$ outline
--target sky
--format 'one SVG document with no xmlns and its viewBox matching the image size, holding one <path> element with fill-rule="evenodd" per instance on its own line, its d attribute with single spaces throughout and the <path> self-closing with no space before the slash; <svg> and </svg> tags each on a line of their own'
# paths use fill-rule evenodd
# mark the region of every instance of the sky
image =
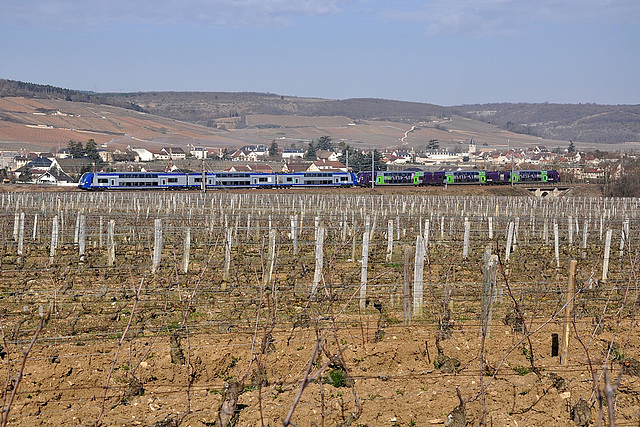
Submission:
<svg viewBox="0 0 640 427">
<path fill-rule="evenodd" d="M 602 104 L 640 104 L 640 0 L 427 0 L 423 1 L 335 0 L 0 0 L 0 78 L 99 92 L 178 91 L 266 92 L 281 95 L 332 99 L 377 98 L 450 105 L 503 102 L 597 103 Z"/>
</svg>

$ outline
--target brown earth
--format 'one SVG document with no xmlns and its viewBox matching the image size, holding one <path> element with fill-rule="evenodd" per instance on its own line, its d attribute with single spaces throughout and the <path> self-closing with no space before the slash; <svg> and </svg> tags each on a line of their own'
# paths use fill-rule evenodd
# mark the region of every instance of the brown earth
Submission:
<svg viewBox="0 0 640 427">
<path fill-rule="evenodd" d="M 526 234 L 500 280 L 503 295 L 495 305 L 491 335 L 483 342 L 479 335 L 480 285 L 482 278 L 482 252 L 475 250 L 468 260 L 461 260 L 457 243 L 438 240 L 427 257 L 424 313 L 404 326 L 402 309 L 404 266 L 400 249 L 388 263 L 384 258 L 385 240 L 379 235 L 372 240 L 366 308 L 359 309 L 360 263 L 346 258 L 352 243 L 328 239 L 323 279 L 316 297 L 308 298 L 314 263 L 312 230 L 307 232 L 301 254 L 294 256 L 290 244 L 278 243 L 274 281 L 266 284 L 267 244 L 260 229 L 233 244 L 230 280 L 223 280 L 224 246 L 223 231 L 193 233 L 189 273 L 181 272 L 183 218 L 172 218 L 165 227 L 164 262 L 154 274 L 149 271 L 154 236 L 143 217 L 114 215 L 119 221 L 115 268 L 108 266 L 95 229 L 89 234 L 86 258 L 81 263 L 69 232 L 52 261 L 46 241 L 29 241 L 21 258 L 10 238 L 14 211 L 3 217 L 0 274 L 0 318 L 4 340 L 0 376 L 8 379 L 0 398 L 8 406 L 24 354 L 39 325 L 39 305 L 46 322 L 25 362 L 24 375 L 10 407 L 9 425 L 95 425 L 161 425 L 213 426 L 225 397 L 237 386 L 237 426 L 281 425 L 291 409 L 296 426 L 381 426 L 443 425 L 449 413 L 459 405 L 457 390 L 465 402 L 466 423 L 513 426 L 573 426 L 570 409 L 583 398 L 592 412 L 587 418 L 597 424 L 598 406 L 594 393 L 592 370 L 603 390 L 602 366 L 609 366 L 614 382 L 622 368 L 623 374 L 616 398 L 616 426 L 636 426 L 640 415 L 640 380 L 624 364 L 640 351 L 640 334 L 634 319 L 638 299 L 624 258 L 612 257 L 610 285 L 589 282 L 601 259 L 601 245 L 591 242 L 580 264 L 577 279 L 579 291 L 566 366 L 551 354 L 551 334 L 561 334 L 567 269 L 555 269 L 551 247 L 525 244 Z M 523 312 L 534 355 L 532 372 L 531 350 L 517 319 L 514 299 Z M 581 250 L 564 242 L 561 259 L 577 256 Z M 284 241 L 287 217 L 272 218 Z M 251 209 L 253 221 L 266 225 L 266 218 Z M 312 378 L 296 401 L 304 378 Z M 514 301 L 503 283 L 508 277 Z"/>
</svg>

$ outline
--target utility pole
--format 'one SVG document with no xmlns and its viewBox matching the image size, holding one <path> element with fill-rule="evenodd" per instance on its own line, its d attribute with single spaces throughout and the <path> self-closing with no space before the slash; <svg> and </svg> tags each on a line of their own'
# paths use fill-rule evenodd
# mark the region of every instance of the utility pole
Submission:
<svg viewBox="0 0 640 427">
<path fill-rule="evenodd" d="M 513 188 L 514 183 L 513 170 L 513 152 L 511 152 L 510 147 L 510 141 L 508 138 L 508 148 L 511 155 L 511 170 L 510 177 L 511 185 Z"/>
<path fill-rule="evenodd" d="M 375 182 L 375 167 L 374 156 L 374 152 L 373 148 L 371 152 L 372 170 L 372 178 L 371 182 L 372 186 L 372 190 L 374 190 Z"/>
<path fill-rule="evenodd" d="M 206 182 L 205 165 L 205 161 L 204 152 L 202 158 L 201 177 L 201 181 L 202 179 L 201 185 L 201 189 L 202 193 L 206 193 Z"/>
</svg>

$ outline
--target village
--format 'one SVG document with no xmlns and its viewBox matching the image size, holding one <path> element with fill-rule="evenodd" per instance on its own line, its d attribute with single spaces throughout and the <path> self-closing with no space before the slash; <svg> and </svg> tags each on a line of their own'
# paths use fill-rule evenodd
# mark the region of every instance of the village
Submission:
<svg viewBox="0 0 640 427">
<path fill-rule="evenodd" d="M 0 175 L 4 183 L 41 184 L 74 186 L 82 174 L 89 171 L 150 172 L 200 172 L 203 168 L 208 171 L 247 172 L 313 172 L 360 171 L 368 167 L 354 167 L 353 161 L 349 162 L 349 151 L 342 142 L 337 149 L 326 149 L 279 148 L 275 142 L 270 147 L 262 144 L 244 146 L 238 149 L 230 149 L 190 146 L 185 147 L 169 146 L 158 149 L 153 149 L 130 146 L 123 150 L 110 150 L 105 146 L 98 146 L 90 139 L 83 148 L 82 143 L 71 141 L 69 147 L 61 148 L 55 152 L 0 152 Z M 568 148 L 551 150 L 541 145 L 528 148 L 510 148 L 506 150 L 481 149 L 472 138 L 462 149 L 459 145 L 455 150 L 438 148 L 437 144 L 431 144 L 433 149 L 421 151 L 401 149 L 375 150 L 377 169 L 392 170 L 491 170 L 514 169 L 518 170 L 553 169 L 560 171 L 564 183 L 603 184 L 623 173 L 623 159 L 636 157 L 632 155 L 602 151 L 584 152 L 576 150 L 572 142 Z M 363 150 L 356 153 L 364 157 L 371 157 L 371 150 Z"/>
</svg>

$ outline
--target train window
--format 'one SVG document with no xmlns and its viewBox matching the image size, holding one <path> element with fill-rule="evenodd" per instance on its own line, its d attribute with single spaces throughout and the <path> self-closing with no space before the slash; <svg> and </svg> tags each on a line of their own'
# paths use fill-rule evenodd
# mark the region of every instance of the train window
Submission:
<svg viewBox="0 0 640 427">
<path fill-rule="evenodd" d="M 168 182 L 171 183 L 177 183 L 178 181 L 178 179 L 176 178 L 168 178 Z"/>
<path fill-rule="evenodd" d="M 201 178 L 196 178 L 195 177 L 194 182 L 198 182 L 200 183 L 202 182 L 202 178 L 200 177 Z"/>
<path fill-rule="evenodd" d="M 100 178 L 98 180 L 99 185 L 100 184 L 106 184 L 108 183 L 108 179 Z"/>
</svg>

